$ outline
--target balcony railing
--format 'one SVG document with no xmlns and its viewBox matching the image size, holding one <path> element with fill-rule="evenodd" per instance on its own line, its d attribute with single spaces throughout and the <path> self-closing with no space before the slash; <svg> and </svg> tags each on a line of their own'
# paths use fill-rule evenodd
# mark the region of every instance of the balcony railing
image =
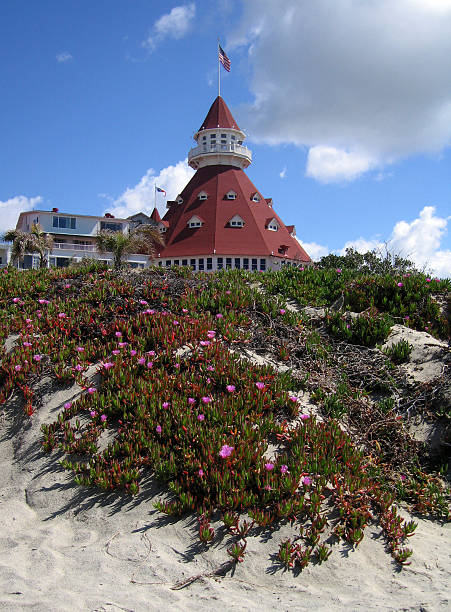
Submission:
<svg viewBox="0 0 451 612">
<path fill-rule="evenodd" d="M 55 250 L 66 250 L 85 251 L 92 252 L 96 250 L 94 245 L 86 245 L 71 243 L 54 243 L 53 248 Z"/>
<path fill-rule="evenodd" d="M 188 161 L 192 160 L 191 159 L 200 155 L 231 153 L 241 157 L 243 157 L 251 161 L 252 159 L 252 155 L 251 150 L 244 146 L 231 143 L 227 144 L 205 145 L 198 146 L 191 149 L 188 154 Z"/>
</svg>

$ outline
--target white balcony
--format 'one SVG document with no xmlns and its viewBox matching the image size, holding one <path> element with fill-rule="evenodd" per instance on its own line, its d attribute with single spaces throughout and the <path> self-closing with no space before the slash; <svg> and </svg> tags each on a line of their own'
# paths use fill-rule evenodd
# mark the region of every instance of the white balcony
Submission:
<svg viewBox="0 0 451 612">
<path fill-rule="evenodd" d="M 209 145 L 205 144 L 192 148 L 188 154 L 188 162 L 192 167 L 215 164 L 218 163 L 236 165 L 240 167 L 247 167 L 252 161 L 252 155 L 251 150 L 244 146 L 232 143 L 222 144 Z"/>
<path fill-rule="evenodd" d="M 68 243 L 54 243 L 53 250 L 63 250 L 76 251 L 93 252 L 96 250 L 94 245 L 87 245 Z"/>
</svg>

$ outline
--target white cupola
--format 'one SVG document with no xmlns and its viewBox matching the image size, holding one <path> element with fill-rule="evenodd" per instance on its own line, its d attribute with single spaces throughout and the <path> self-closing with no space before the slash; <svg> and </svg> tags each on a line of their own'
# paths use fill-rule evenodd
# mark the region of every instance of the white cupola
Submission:
<svg viewBox="0 0 451 612">
<path fill-rule="evenodd" d="M 217 165 L 226 165 L 244 169 L 248 167 L 252 160 L 251 152 L 243 143 L 245 135 L 239 128 L 223 99 L 219 95 L 212 105 L 201 127 L 194 136 L 197 146 L 190 150 L 188 156 L 188 163 L 195 170 L 206 166 Z"/>
</svg>

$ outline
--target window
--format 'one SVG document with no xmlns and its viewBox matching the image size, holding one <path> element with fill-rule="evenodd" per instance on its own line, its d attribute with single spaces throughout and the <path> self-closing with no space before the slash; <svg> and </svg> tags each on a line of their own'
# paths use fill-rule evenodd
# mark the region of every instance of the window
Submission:
<svg viewBox="0 0 451 612">
<path fill-rule="evenodd" d="M 258 269 L 257 263 L 258 265 L 258 260 L 255 258 L 253 258 L 252 261 L 252 270 L 255 271 Z"/>
<path fill-rule="evenodd" d="M 235 258 L 234 262 L 235 264 L 235 269 L 240 269 L 240 258 Z"/>
<path fill-rule="evenodd" d="M 193 271 L 194 270 L 195 272 L 196 268 L 196 259 L 190 259 L 190 265 Z"/>
<path fill-rule="evenodd" d="M 204 135 L 202 138 L 203 141 L 206 141 L 207 137 Z"/>
<path fill-rule="evenodd" d="M 272 231 L 278 231 L 278 225 L 273 221 L 268 225 L 268 229 Z"/>
<path fill-rule="evenodd" d="M 199 271 L 203 271 L 204 269 L 204 260 L 203 258 L 199 258 L 198 265 L 198 267 Z"/>
<path fill-rule="evenodd" d="M 249 270 L 249 259 L 247 258 L 243 258 L 243 269 L 245 270 Z"/>
<path fill-rule="evenodd" d="M 100 229 L 103 230 L 115 232 L 118 231 L 122 231 L 123 227 L 121 223 L 111 222 L 101 221 L 100 225 Z"/>
<path fill-rule="evenodd" d="M 221 134 L 221 138 L 223 139 L 227 138 L 227 134 Z"/>
<path fill-rule="evenodd" d="M 266 259 L 260 259 L 260 270 L 265 271 L 266 269 Z"/>
<path fill-rule="evenodd" d="M 231 269 L 232 265 L 232 258 L 228 258 L 230 257 L 226 258 L 226 269 Z"/>
<path fill-rule="evenodd" d="M 183 203 L 183 198 L 179 196 L 176 201 L 177 201 L 177 205 L 178 203 L 179 205 Z"/>
<path fill-rule="evenodd" d="M 198 198 L 200 200 L 207 200 L 208 198 L 208 194 L 205 192 L 203 191 L 199 193 Z"/>
<path fill-rule="evenodd" d="M 162 267 L 162 262 L 161 259 L 158 263 L 159 267 Z"/>
<path fill-rule="evenodd" d="M 167 260 L 165 265 L 167 266 L 165 267 L 170 267 L 171 265 L 171 260 Z"/>
<path fill-rule="evenodd" d="M 217 269 L 222 269 L 223 267 L 223 259 L 222 257 L 218 257 L 217 260 Z"/>
<path fill-rule="evenodd" d="M 260 202 L 261 200 L 261 198 L 258 193 L 255 193 L 251 198 L 252 201 L 255 202 Z"/>
<path fill-rule="evenodd" d="M 231 135 L 231 140 L 234 141 L 235 141 L 236 137 L 233 135 Z"/>
<path fill-rule="evenodd" d="M 188 264 L 188 260 L 186 259 L 182 259 L 182 266 L 187 266 Z"/>
<path fill-rule="evenodd" d="M 179 266 L 179 260 L 174 260 L 174 266 Z"/>
<path fill-rule="evenodd" d="M 75 218 L 63 217 L 53 217 L 53 227 L 59 228 L 70 229 L 75 229 L 76 227 L 76 220 Z"/>
<path fill-rule="evenodd" d="M 190 221 L 188 225 L 191 228 L 195 228 L 203 226 L 201 221 Z"/>
<path fill-rule="evenodd" d="M 241 220 L 231 220 L 229 224 L 230 224 L 231 227 L 242 227 L 244 226 L 244 222 Z"/>
<path fill-rule="evenodd" d="M 160 233 L 163 233 L 167 231 L 167 227 L 163 225 L 158 228 L 158 229 Z"/>
<path fill-rule="evenodd" d="M 207 258 L 207 270 L 212 270 L 212 258 Z"/>
<path fill-rule="evenodd" d="M 235 200 L 237 195 L 233 190 L 231 190 L 225 195 L 225 199 L 230 200 Z"/>
</svg>

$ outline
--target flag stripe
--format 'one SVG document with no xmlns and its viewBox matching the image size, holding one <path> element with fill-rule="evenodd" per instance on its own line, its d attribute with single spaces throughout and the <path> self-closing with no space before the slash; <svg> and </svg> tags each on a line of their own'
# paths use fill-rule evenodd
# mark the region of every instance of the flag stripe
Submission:
<svg viewBox="0 0 451 612">
<path fill-rule="evenodd" d="M 218 45 L 219 60 L 221 64 L 222 64 L 226 71 L 230 72 L 231 67 L 231 63 L 230 60 L 220 45 Z"/>
<path fill-rule="evenodd" d="M 166 191 L 156 186 L 155 187 L 156 191 L 163 193 L 165 195 L 166 195 Z"/>
</svg>

